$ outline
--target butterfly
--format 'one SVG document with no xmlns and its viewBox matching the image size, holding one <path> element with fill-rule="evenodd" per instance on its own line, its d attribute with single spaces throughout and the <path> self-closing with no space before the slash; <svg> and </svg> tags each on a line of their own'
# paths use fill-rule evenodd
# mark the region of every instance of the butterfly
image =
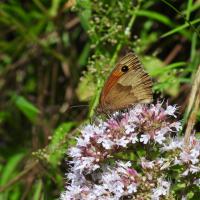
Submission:
<svg viewBox="0 0 200 200">
<path fill-rule="evenodd" d="M 108 78 L 107 79 L 104 85 L 100 95 L 99 105 L 97 109 L 99 113 L 108 113 L 127 108 L 135 104 L 140 103 L 150 103 L 153 101 L 152 88 L 152 81 L 150 77 L 144 70 L 142 65 L 137 56 L 133 53 L 128 53 L 118 62 Z"/>
</svg>

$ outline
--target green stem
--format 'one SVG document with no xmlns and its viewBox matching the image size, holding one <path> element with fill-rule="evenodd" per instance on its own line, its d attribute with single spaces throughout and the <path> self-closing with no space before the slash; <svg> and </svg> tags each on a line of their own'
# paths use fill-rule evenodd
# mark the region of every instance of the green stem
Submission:
<svg viewBox="0 0 200 200">
<path fill-rule="evenodd" d="M 132 17 L 131 18 L 126 29 L 125 30 L 124 34 L 129 38 L 131 33 L 131 29 L 133 25 L 137 15 L 136 14 L 140 7 L 141 3 L 141 1 L 139 1 L 138 4 L 133 11 Z"/>
</svg>

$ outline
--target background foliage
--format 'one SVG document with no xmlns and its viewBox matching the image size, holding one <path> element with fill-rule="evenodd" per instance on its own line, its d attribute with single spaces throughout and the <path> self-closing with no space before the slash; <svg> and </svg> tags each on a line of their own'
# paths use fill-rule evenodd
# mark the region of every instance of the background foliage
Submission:
<svg viewBox="0 0 200 200">
<path fill-rule="evenodd" d="M 200 17 L 200 0 L 178 0 L 169 1 L 141 0 L 136 1 L 126 0 L 122 1 L 114 0 L 110 1 L 102 0 L 56 0 L 46 1 L 42 0 L 22 1 L 15 0 L 7 1 L 0 1 L 0 88 L 1 92 L 0 103 L 0 199 L 57 199 L 64 187 L 64 173 L 68 167 L 64 161 L 65 153 L 68 147 L 74 143 L 74 138 L 78 133 L 75 129 L 90 119 L 94 114 L 94 110 L 98 102 L 99 94 L 104 81 L 123 50 L 127 47 L 137 53 L 145 67 L 154 80 L 154 87 L 155 97 L 168 99 L 169 103 L 176 103 L 180 108 L 180 118 L 186 115 L 186 110 L 193 77 L 200 62 L 200 35 L 199 31 Z M 199 130 L 200 114 L 196 125 L 197 133 Z M 89 105 L 89 107 L 72 107 L 81 104 Z"/>
</svg>

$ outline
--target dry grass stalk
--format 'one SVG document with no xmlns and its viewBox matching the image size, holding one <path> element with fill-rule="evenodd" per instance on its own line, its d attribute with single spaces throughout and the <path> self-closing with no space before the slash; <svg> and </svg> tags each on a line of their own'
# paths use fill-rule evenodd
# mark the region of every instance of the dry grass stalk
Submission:
<svg viewBox="0 0 200 200">
<path fill-rule="evenodd" d="M 184 138 L 185 144 L 186 149 L 189 143 L 190 137 L 190 136 L 196 121 L 197 115 L 200 105 L 200 64 L 199 66 L 196 73 L 192 87 L 192 88 L 189 100 L 188 108 L 187 112 L 189 116 L 188 115 L 188 119 L 185 134 L 185 140 Z"/>
</svg>

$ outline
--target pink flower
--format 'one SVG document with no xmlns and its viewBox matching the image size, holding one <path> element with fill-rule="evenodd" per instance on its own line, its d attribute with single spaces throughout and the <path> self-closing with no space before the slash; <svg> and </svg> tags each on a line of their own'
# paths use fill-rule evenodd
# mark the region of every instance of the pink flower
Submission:
<svg viewBox="0 0 200 200">
<path fill-rule="evenodd" d="M 150 135 L 146 134 L 142 134 L 140 138 L 140 142 L 145 143 L 143 144 L 147 144 L 151 138 Z"/>
<path fill-rule="evenodd" d="M 166 115 L 170 115 L 175 117 L 176 119 L 176 115 L 174 114 L 177 108 L 175 107 L 177 106 L 173 106 L 169 105 L 169 107 L 168 105 L 165 111 L 164 111 Z"/>
<path fill-rule="evenodd" d="M 160 149 L 163 151 L 172 151 L 178 149 L 180 149 L 183 144 L 183 141 L 179 138 L 170 138 L 168 142 L 168 143 L 163 144 L 163 147 Z"/>
<path fill-rule="evenodd" d="M 143 157 L 141 160 L 141 164 L 142 168 L 147 169 L 153 169 L 154 165 L 155 166 L 153 161 L 148 161 Z"/>
<path fill-rule="evenodd" d="M 73 159 L 69 162 L 72 166 L 67 176 L 69 183 L 66 187 L 66 191 L 61 196 L 61 200 L 77 200 L 81 199 L 102 200 L 118 200 L 130 196 L 135 199 L 137 193 L 142 191 L 140 185 L 146 185 L 150 188 L 152 199 L 156 200 L 168 195 L 170 188 L 170 183 L 164 179 L 164 177 L 155 179 L 154 174 L 166 172 L 171 166 L 177 164 L 186 166 L 184 174 L 197 173 L 199 169 L 196 164 L 199 163 L 199 142 L 193 138 L 188 149 L 184 149 L 182 140 L 172 139 L 170 133 L 174 134 L 182 129 L 180 122 L 172 122 L 169 117 L 176 117 L 175 112 L 177 107 L 167 105 L 165 110 L 162 103 L 148 105 L 142 104 L 138 104 L 125 112 L 116 112 L 103 121 L 101 118 L 94 123 L 87 125 L 81 129 L 81 135 L 77 138 L 77 142 L 76 146 L 69 149 L 69 156 Z M 134 154 L 138 147 L 143 148 L 149 160 L 143 157 L 138 163 L 138 160 L 124 162 L 116 159 L 116 154 L 127 151 L 128 150 Z M 166 151 L 174 151 L 178 149 L 178 153 L 173 157 L 168 158 Z M 151 151 L 155 151 L 158 155 L 151 158 Z M 139 170 L 136 171 L 133 166 Z"/>
<path fill-rule="evenodd" d="M 152 200 L 159 200 L 161 196 L 167 196 L 169 192 L 170 186 L 171 185 L 170 182 L 167 181 L 162 179 L 163 178 L 159 178 L 158 181 L 158 183 L 157 187 L 152 190 Z"/>
</svg>

